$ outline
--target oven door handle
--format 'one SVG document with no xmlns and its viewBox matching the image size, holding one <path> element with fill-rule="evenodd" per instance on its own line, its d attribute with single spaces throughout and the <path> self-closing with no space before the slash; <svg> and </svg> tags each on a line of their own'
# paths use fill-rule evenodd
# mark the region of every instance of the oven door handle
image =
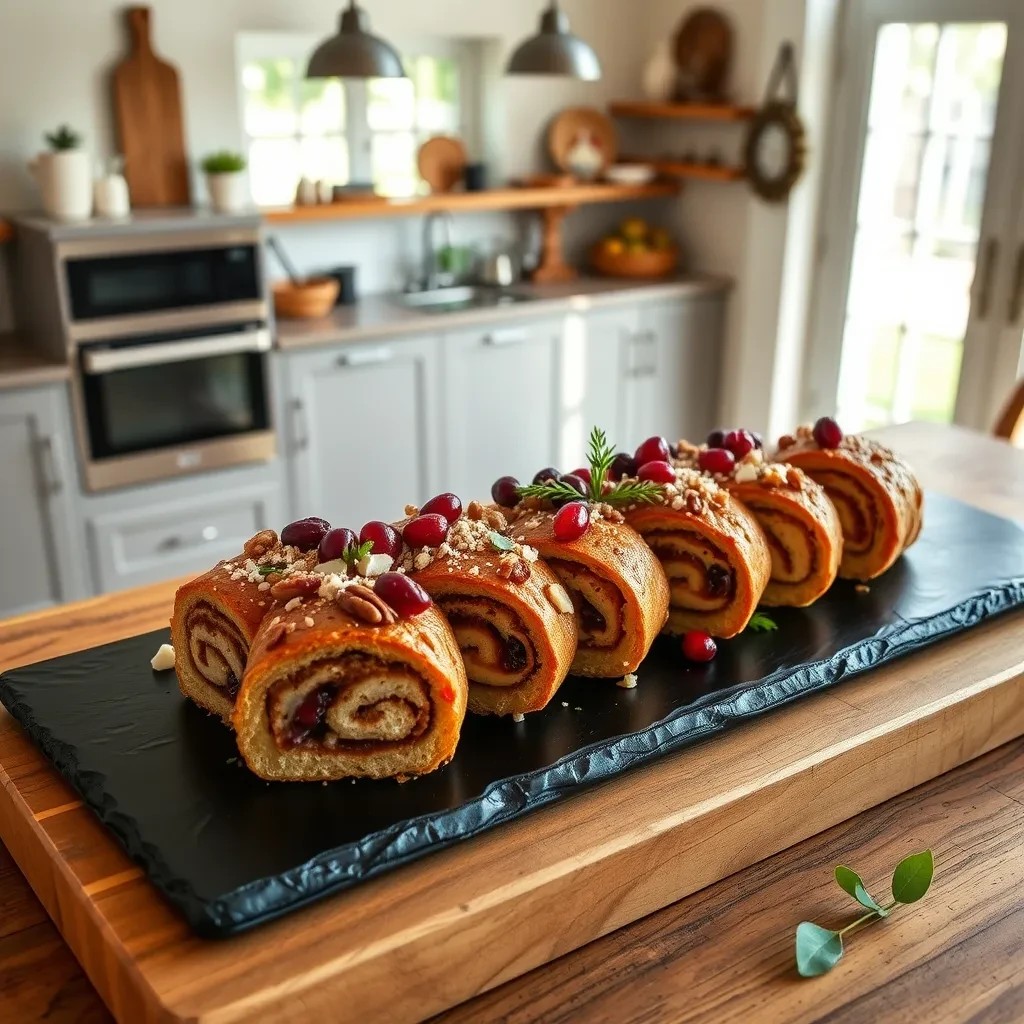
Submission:
<svg viewBox="0 0 1024 1024">
<path fill-rule="evenodd" d="M 268 328 L 261 328 L 256 330 L 226 335 L 213 335 L 174 342 L 160 343 L 87 351 L 83 354 L 83 367 L 86 374 L 95 375 L 127 369 L 240 353 L 269 351 L 273 344 Z"/>
</svg>

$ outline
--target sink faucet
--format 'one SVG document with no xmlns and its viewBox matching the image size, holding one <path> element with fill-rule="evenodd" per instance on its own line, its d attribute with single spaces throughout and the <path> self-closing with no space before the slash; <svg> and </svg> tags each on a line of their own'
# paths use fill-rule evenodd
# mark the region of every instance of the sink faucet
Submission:
<svg viewBox="0 0 1024 1024">
<path fill-rule="evenodd" d="M 453 242 L 454 221 L 450 211 L 434 211 L 427 215 L 424 222 L 424 289 L 429 290 L 453 284 L 453 275 L 451 271 L 442 269 L 440 258 L 441 249 L 435 246 L 435 224 L 440 222 L 443 229 L 443 248 L 451 250 Z"/>
</svg>

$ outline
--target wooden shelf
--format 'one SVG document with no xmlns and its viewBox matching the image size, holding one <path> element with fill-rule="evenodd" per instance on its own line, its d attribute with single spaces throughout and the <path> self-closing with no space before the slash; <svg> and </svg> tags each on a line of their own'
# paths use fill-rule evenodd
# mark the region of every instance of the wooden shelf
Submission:
<svg viewBox="0 0 1024 1024">
<path fill-rule="evenodd" d="M 10 241 L 14 238 L 14 229 L 10 222 L 0 218 L 0 243 L 4 243 Z"/>
<path fill-rule="evenodd" d="M 440 194 L 404 199 L 355 199 L 331 204 L 262 209 L 263 216 L 269 223 L 283 223 L 410 216 L 438 211 L 463 212 L 467 213 L 512 210 L 568 209 L 587 204 L 670 197 L 678 194 L 680 185 L 670 182 L 656 182 L 642 186 L 625 186 L 610 184 L 585 184 L 563 187 L 529 188 L 505 188 L 474 192 Z"/>
<path fill-rule="evenodd" d="M 641 157 L 622 157 L 623 162 L 647 164 L 656 168 L 660 175 L 672 178 L 696 179 L 725 182 L 741 181 L 746 179 L 745 170 L 741 167 L 700 163 L 692 163 L 662 159 L 652 159 Z"/>
<path fill-rule="evenodd" d="M 738 122 L 751 120 L 755 112 L 755 108 L 724 103 L 720 104 L 680 103 L 645 101 L 616 101 L 609 104 L 609 110 L 614 116 L 634 118 L 661 119 L 684 119 L 708 121 Z"/>
</svg>

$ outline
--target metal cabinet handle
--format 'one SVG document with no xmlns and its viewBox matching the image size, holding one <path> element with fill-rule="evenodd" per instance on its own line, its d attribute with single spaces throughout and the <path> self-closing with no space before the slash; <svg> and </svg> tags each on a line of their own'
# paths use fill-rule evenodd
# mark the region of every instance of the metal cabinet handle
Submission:
<svg viewBox="0 0 1024 1024">
<path fill-rule="evenodd" d="M 60 453 L 55 439 L 50 436 L 43 436 L 39 441 L 39 450 L 43 476 L 44 487 L 47 493 L 54 494 L 60 492 L 64 486 L 62 477 Z"/>
<path fill-rule="evenodd" d="M 628 373 L 629 377 L 638 378 L 650 377 L 656 375 L 656 353 L 652 354 L 651 358 L 642 362 L 635 361 L 631 358 Z M 650 330 L 634 333 L 631 338 L 631 353 L 641 345 L 649 348 L 654 353 L 655 333 Z"/>
<path fill-rule="evenodd" d="M 980 281 L 977 296 L 978 309 L 977 314 L 979 319 L 984 320 L 988 316 L 991 298 L 992 282 L 999 251 L 999 244 L 997 238 L 989 238 L 985 246 L 978 273 Z"/>
<path fill-rule="evenodd" d="M 1024 309 L 1024 243 L 1021 243 L 1018 249 L 1014 275 L 1014 282 L 1008 309 L 1008 322 L 1011 326 L 1017 323 Z"/>
<path fill-rule="evenodd" d="M 294 446 L 296 450 L 303 450 L 309 447 L 309 437 L 304 402 L 300 399 L 293 399 L 291 406 L 293 425 L 293 432 Z"/>
<path fill-rule="evenodd" d="M 483 336 L 482 341 L 483 345 L 491 347 L 499 347 L 520 344 L 526 341 L 528 335 L 523 331 L 510 330 L 508 331 L 494 331 Z"/>
<path fill-rule="evenodd" d="M 186 546 L 187 540 L 180 535 L 172 535 L 162 539 L 157 546 L 160 551 L 176 551 Z M 213 525 L 208 525 L 201 530 L 197 539 L 199 543 L 211 543 L 217 540 L 219 536 L 219 529 Z M 191 546 L 198 546 L 196 543 Z"/>
<path fill-rule="evenodd" d="M 350 350 L 343 353 L 338 357 L 337 364 L 344 367 L 357 367 L 378 364 L 390 361 L 393 357 L 393 351 L 387 347 L 378 347 L 368 348 L 364 347 Z"/>
</svg>

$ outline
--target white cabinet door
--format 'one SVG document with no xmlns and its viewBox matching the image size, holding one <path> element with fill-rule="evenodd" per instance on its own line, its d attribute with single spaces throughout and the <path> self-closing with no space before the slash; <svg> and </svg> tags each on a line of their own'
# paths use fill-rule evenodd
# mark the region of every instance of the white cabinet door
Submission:
<svg viewBox="0 0 1024 1024">
<path fill-rule="evenodd" d="M 437 489 L 439 340 L 431 336 L 340 347 L 285 356 L 285 444 L 292 482 L 291 507 L 293 517 L 316 515 L 358 531 L 367 520 L 401 518 L 405 504 L 426 501 Z"/>
<path fill-rule="evenodd" d="M 563 469 L 571 469 L 585 464 L 588 439 L 592 428 L 597 426 L 604 430 L 610 443 L 624 449 L 634 447 L 625 418 L 625 401 L 627 390 L 623 382 L 633 354 L 638 327 L 638 307 L 633 305 L 566 316 L 563 330 L 560 360 L 561 366 L 557 408 L 560 455 L 556 465 Z"/>
<path fill-rule="evenodd" d="M 66 390 L 62 385 L 21 391 L 0 391 L 0 464 L 3 468 L 3 480 L 0 489 L 0 617 L 85 596 L 83 554 L 75 540 L 72 503 L 76 485 L 71 464 Z"/>
<path fill-rule="evenodd" d="M 558 356 L 562 319 L 537 321 L 450 333 L 444 338 L 444 489 L 458 493 L 465 501 L 489 497 L 491 484 L 497 477 L 510 474 L 526 482 L 542 467 L 555 464 L 558 457 L 555 416 L 558 381 Z"/>
</svg>

